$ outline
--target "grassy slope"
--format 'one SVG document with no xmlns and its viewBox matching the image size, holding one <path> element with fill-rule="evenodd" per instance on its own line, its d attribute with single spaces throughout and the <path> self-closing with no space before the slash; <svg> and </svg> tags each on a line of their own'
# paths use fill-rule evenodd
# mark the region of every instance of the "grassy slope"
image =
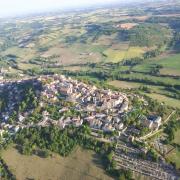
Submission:
<svg viewBox="0 0 180 180">
<path fill-rule="evenodd" d="M 52 179 L 54 180 L 59 179 L 63 180 L 70 179 L 77 180 L 82 179 L 89 180 L 98 179 L 111 180 L 112 178 L 106 175 L 100 163 L 100 161 L 98 157 L 94 152 L 86 150 L 82 150 L 81 148 L 77 148 L 72 154 L 65 158 L 61 157 L 57 154 L 53 154 L 53 157 L 45 158 L 41 158 L 37 156 L 33 155 L 34 156 L 29 156 L 21 155 L 16 149 L 12 147 L 2 153 L 2 156 L 5 161 L 10 168 L 16 176 L 18 180 L 23 180 L 27 178 L 34 179 L 40 179 L 47 180 Z"/>
<path fill-rule="evenodd" d="M 175 163 L 178 169 L 179 167 L 180 169 L 180 151 L 177 150 L 179 149 L 175 149 L 167 156 L 168 160 L 169 160 L 173 162 L 175 162 Z M 175 134 L 175 138 L 173 142 L 179 144 L 180 146 L 180 130 L 178 130 Z"/>
<path fill-rule="evenodd" d="M 175 149 L 176 150 L 174 150 L 167 156 L 168 160 L 172 161 L 170 162 L 175 162 L 177 168 L 180 168 L 180 151 L 179 151 Z"/>
</svg>

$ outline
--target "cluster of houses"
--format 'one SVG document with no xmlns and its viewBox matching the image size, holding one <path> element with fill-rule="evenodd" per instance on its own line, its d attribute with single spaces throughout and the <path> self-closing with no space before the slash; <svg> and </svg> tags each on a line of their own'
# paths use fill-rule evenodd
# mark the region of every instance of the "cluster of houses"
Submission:
<svg viewBox="0 0 180 180">
<path fill-rule="evenodd" d="M 31 79 L 26 78 L 28 79 L 16 80 L 17 81 L 9 80 L 4 81 L 6 80 L 0 82 L 0 96 L 1 94 L 0 103 L 0 109 L 1 107 L 0 114 L 0 136 L 1 134 L 7 131 L 11 133 L 10 134 L 16 133 L 23 125 L 22 126 L 24 119 L 33 111 L 31 110 L 27 111 L 29 112 L 25 112 L 21 113 L 17 111 L 18 109 L 19 104 L 21 103 L 23 98 L 24 90 L 22 85 L 26 85 L 28 83 L 32 84 L 35 88 L 39 87 L 40 83 L 36 78 L 29 78 Z M 16 123 L 10 123 L 9 121 L 14 112 L 17 112 L 17 116 Z"/>
<path fill-rule="evenodd" d="M 82 125 L 83 123 L 83 119 L 82 119 L 79 117 L 66 117 L 62 116 L 59 120 L 52 120 L 54 119 L 50 118 L 50 115 L 48 111 L 43 111 L 42 116 L 43 114 L 43 120 L 36 125 L 41 126 L 46 127 L 44 126 L 54 125 L 60 127 L 62 129 L 63 129 L 68 126 L 71 125 L 76 126 L 74 127 L 78 127 Z M 59 110 L 59 113 L 65 112 L 69 110 L 66 108 L 62 108 L 64 109 Z"/>
<path fill-rule="evenodd" d="M 130 107 L 127 95 L 124 93 L 107 89 L 98 89 L 97 87 L 90 85 L 84 83 L 62 75 L 49 75 L 45 76 L 41 76 L 38 78 L 31 78 L 23 79 L 15 81 L 4 81 L 0 83 L 0 94 L 5 93 L 6 105 L 3 111 L 0 112 L 0 134 L 5 130 L 17 132 L 18 129 L 28 126 L 48 126 L 52 124 L 58 126 L 63 129 L 67 126 L 72 125 L 76 127 L 82 126 L 83 122 L 88 123 L 91 128 L 95 130 L 100 130 L 106 132 L 111 132 L 116 131 L 120 134 L 125 131 L 128 127 L 124 127 L 124 115 L 127 115 L 129 110 L 132 110 L 133 107 Z M 32 108 L 26 112 L 18 112 L 17 116 L 17 120 L 15 124 L 9 124 L 9 120 L 13 112 L 16 111 L 16 108 L 22 100 L 23 89 L 17 87 L 26 83 L 30 83 L 37 89 L 36 94 L 38 94 L 40 105 L 42 108 L 45 104 L 50 103 L 61 102 L 58 100 L 62 99 L 73 104 L 71 108 L 77 112 L 82 115 L 63 115 L 71 109 L 67 107 L 61 107 L 58 113 L 61 114 L 60 119 L 53 120 L 51 116 L 48 111 L 44 110 L 42 113 L 42 120 L 36 124 L 29 124 L 25 126 L 24 121 L 33 111 Z M 158 129 L 161 124 L 161 117 L 157 116 L 147 116 L 149 117 L 142 116 L 141 121 L 144 127 L 148 127 L 151 131 Z M 132 128 L 130 134 L 135 133 L 133 134 L 137 134 L 136 129 Z M 40 85 L 42 90 L 37 90 Z"/>
<path fill-rule="evenodd" d="M 71 77 L 67 78 L 63 75 L 59 76 L 53 76 L 53 80 L 51 77 L 51 82 L 45 85 L 41 95 L 53 102 L 58 100 L 60 97 L 69 102 L 74 102 L 74 109 L 78 111 L 83 111 L 86 115 L 81 120 L 80 116 L 75 118 L 69 117 L 65 119 L 62 118 L 59 122 L 63 128 L 64 127 L 69 124 L 73 124 L 77 126 L 81 125 L 84 121 L 88 122 L 91 128 L 107 131 L 122 130 L 124 126 L 122 119 L 123 114 L 128 110 L 128 99 L 126 94 L 109 90 L 102 89 L 98 89 L 94 86 L 88 85 L 82 82 L 77 81 L 70 78 Z M 42 77 L 38 80 L 43 81 L 48 80 L 48 77 Z"/>
</svg>

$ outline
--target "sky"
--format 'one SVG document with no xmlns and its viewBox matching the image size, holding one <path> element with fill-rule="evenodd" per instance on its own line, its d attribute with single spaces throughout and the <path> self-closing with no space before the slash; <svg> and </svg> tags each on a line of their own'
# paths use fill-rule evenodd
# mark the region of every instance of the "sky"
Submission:
<svg viewBox="0 0 180 180">
<path fill-rule="evenodd" d="M 0 15 L 1 17 L 6 16 L 20 15 L 22 14 L 29 13 L 33 13 L 50 10 L 55 9 L 62 9 L 76 7 L 82 7 L 91 5 L 108 4 L 123 1 L 121 0 L 0 0 Z"/>
</svg>

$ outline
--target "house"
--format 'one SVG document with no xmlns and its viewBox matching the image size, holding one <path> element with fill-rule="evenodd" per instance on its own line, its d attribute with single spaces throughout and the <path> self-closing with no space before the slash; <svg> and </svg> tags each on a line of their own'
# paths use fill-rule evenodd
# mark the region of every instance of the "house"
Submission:
<svg viewBox="0 0 180 180">
<path fill-rule="evenodd" d="M 140 149 L 143 154 L 146 154 L 148 151 L 147 147 L 143 147 Z"/>
<path fill-rule="evenodd" d="M 68 125 L 72 124 L 72 121 L 70 117 L 66 117 L 68 118 L 64 119 L 64 122 L 67 126 Z"/>
<path fill-rule="evenodd" d="M 65 112 L 69 110 L 67 107 L 63 107 L 63 108 L 59 110 L 59 113 L 61 113 Z"/>
<path fill-rule="evenodd" d="M 102 123 L 101 121 L 97 119 L 92 119 L 94 120 L 89 121 L 90 125 L 91 128 L 100 129 L 101 129 Z"/>
<path fill-rule="evenodd" d="M 143 116 L 142 118 L 141 116 L 141 119 L 143 126 L 149 128 L 150 130 L 153 126 L 153 121 L 148 120 L 147 117 Z"/>
<path fill-rule="evenodd" d="M 115 128 L 118 130 L 122 130 L 124 126 L 124 124 L 122 123 L 118 123 L 120 124 L 115 124 Z"/>
<path fill-rule="evenodd" d="M 15 133 L 19 131 L 20 127 L 19 126 L 15 126 L 13 129 Z"/>
<path fill-rule="evenodd" d="M 128 130 L 130 133 L 135 135 L 138 136 L 140 135 L 140 130 L 134 127 L 133 127 Z"/>
<path fill-rule="evenodd" d="M 154 130 L 159 128 L 160 124 L 161 126 L 162 118 L 160 116 L 152 115 L 150 116 L 148 116 L 148 120 L 153 122 L 153 126 L 152 127 Z"/>
<path fill-rule="evenodd" d="M 19 113 L 18 118 L 19 122 L 24 122 L 22 121 L 26 118 L 20 114 Z"/>
<path fill-rule="evenodd" d="M 42 112 L 43 120 L 43 121 L 47 121 L 49 118 L 49 112 L 45 111 Z"/>
<path fill-rule="evenodd" d="M 135 138 L 133 137 L 135 136 L 130 135 L 128 138 L 129 143 L 130 142 L 133 142 Z"/>
<path fill-rule="evenodd" d="M 124 102 L 123 102 L 120 108 L 119 113 L 123 113 L 123 112 L 128 110 L 128 102 L 126 101 Z"/>
<path fill-rule="evenodd" d="M 102 129 L 106 132 L 111 132 L 115 130 L 115 128 L 110 124 L 105 124 Z"/>
<path fill-rule="evenodd" d="M 59 90 L 61 94 L 67 96 L 72 93 L 72 88 L 66 87 L 61 87 Z"/>
<path fill-rule="evenodd" d="M 143 116 L 142 115 L 141 120 L 143 124 L 143 126 L 147 127 L 152 130 L 154 130 L 158 129 L 161 124 L 162 118 L 159 116 L 154 115 L 150 115 L 147 117 Z"/>
<path fill-rule="evenodd" d="M 10 116 L 6 113 L 2 114 L 2 116 L 4 121 L 8 121 L 9 117 Z"/>
<path fill-rule="evenodd" d="M 113 107 L 115 107 L 122 103 L 123 101 L 123 99 L 121 98 L 116 98 L 118 99 L 113 99 L 113 103 L 112 101 L 113 105 Z"/>
<path fill-rule="evenodd" d="M 106 115 L 105 114 L 97 113 L 96 116 L 96 118 L 100 118 L 101 119 L 106 117 Z"/>
<path fill-rule="evenodd" d="M 116 117 L 113 118 L 113 119 L 115 123 L 118 123 L 122 120 L 120 118 Z"/>
<path fill-rule="evenodd" d="M 39 103 L 41 108 L 42 107 L 44 106 L 44 103 L 42 101 Z"/>
<path fill-rule="evenodd" d="M 0 129 L 0 137 L 2 137 L 5 131 L 6 130 Z"/>
<path fill-rule="evenodd" d="M 47 111 L 43 111 L 42 114 L 44 116 L 49 116 L 49 112 Z"/>
<path fill-rule="evenodd" d="M 61 129 L 64 129 L 66 125 L 63 121 L 59 120 L 57 124 Z"/>
<path fill-rule="evenodd" d="M 76 127 L 78 127 L 82 125 L 83 124 L 83 120 L 81 119 L 73 119 L 73 125 Z"/>
<path fill-rule="evenodd" d="M 107 116 L 104 120 L 105 123 L 110 123 L 112 120 L 112 116 Z"/>
</svg>

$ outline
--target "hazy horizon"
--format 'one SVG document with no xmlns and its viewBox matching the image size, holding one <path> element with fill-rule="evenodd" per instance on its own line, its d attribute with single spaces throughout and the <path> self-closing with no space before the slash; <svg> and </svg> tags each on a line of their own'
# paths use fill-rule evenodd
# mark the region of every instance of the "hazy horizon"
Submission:
<svg viewBox="0 0 180 180">
<path fill-rule="evenodd" d="M 0 17 L 4 17 L 11 16 L 26 14 L 31 13 L 35 13 L 52 10 L 59 9 L 78 8 L 92 6 L 97 5 L 102 5 L 118 3 L 125 2 L 125 0 L 95 0 L 91 1 L 87 0 L 32 0 L 28 1 L 22 0 L 0 0 Z"/>
</svg>

